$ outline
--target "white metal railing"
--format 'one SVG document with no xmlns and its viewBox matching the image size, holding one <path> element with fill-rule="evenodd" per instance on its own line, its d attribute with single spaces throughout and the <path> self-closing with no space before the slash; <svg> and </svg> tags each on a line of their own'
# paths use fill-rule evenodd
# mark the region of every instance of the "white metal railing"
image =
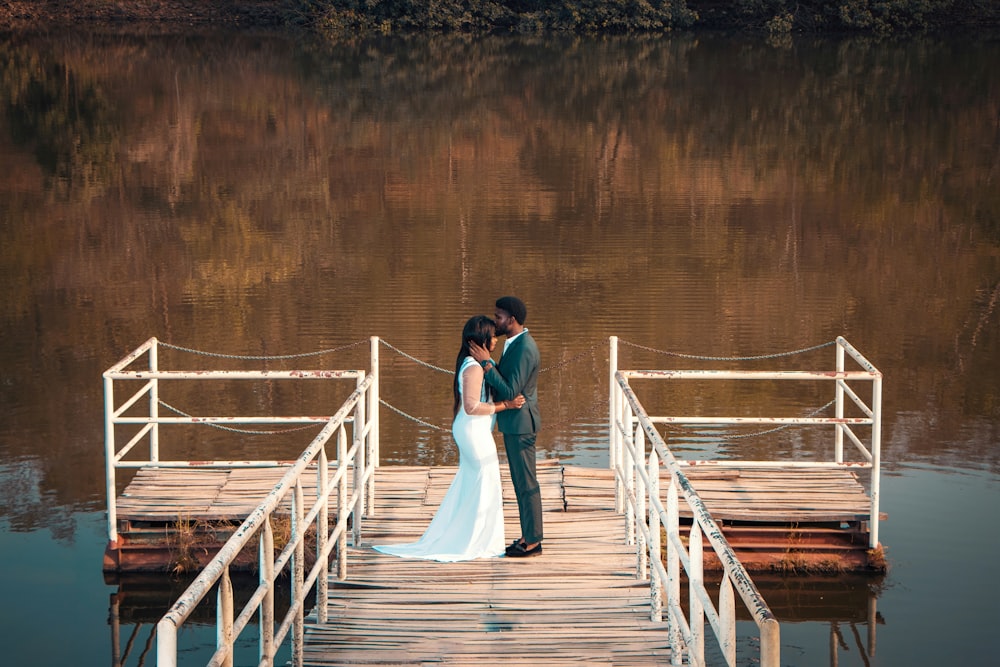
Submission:
<svg viewBox="0 0 1000 667">
<path fill-rule="evenodd" d="M 686 652 L 689 664 L 696 667 L 705 664 L 705 621 L 706 616 L 729 667 L 736 666 L 736 623 L 735 588 L 758 628 L 760 637 L 760 663 L 762 667 L 778 667 L 780 663 L 780 632 L 778 622 L 669 450 L 620 370 L 612 386 L 615 415 L 612 436 L 617 456 L 613 465 L 619 492 L 615 495 L 624 507 L 628 542 L 636 544 L 638 577 L 650 579 L 651 620 L 662 622 L 665 591 L 672 664 L 681 665 Z M 713 602 L 705 585 L 703 569 L 702 538 L 704 533 L 724 566 L 717 608 Z M 686 548 L 682 540 L 678 504 L 681 493 L 694 514 Z M 680 566 L 685 569 L 689 591 L 689 615 L 685 617 L 680 594 Z M 660 539 L 661 526 L 667 537 L 666 567 L 661 557 Z M 668 479 L 665 507 L 661 499 L 660 479 Z M 653 444 L 647 460 L 645 442 L 647 435 Z M 647 520 L 637 521 L 636 516 L 648 516 Z"/>
<path fill-rule="evenodd" d="M 363 515 L 374 510 L 374 471 L 378 461 L 378 338 L 371 337 L 371 374 L 360 371 L 166 371 L 158 368 L 157 341 L 154 337 L 104 373 L 109 539 L 117 542 L 116 487 L 115 472 L 120 468 L 141 466 L 172 467 L 287 467 L 286 472 L 157 624 L 157 665 L 168 667 L 177 665 L 177 631 L 203 599 L 217 585 L 217 649 L 208 665 L 232 666 L 234 642 L 256 614 L 260 618 L 259 665 L 271 665 L 278 650 L 291 630 L 293 664 L 302 664 L 305 598 L 315 584 L 318 600 L 325 601 L 331 555 L 336 547 L 337 574 L 340 579 L 347 578 L 346 545 L 349 524 L 355 545 L 360 542 Z M 163 417 L 159 415 L 159 382 L 174 379 L 203 380 L 236 379 L 257 380 L 355 378 L 356 388 L 332 417 Z M 293 463 L 258 461 L 166 461 L 158 456 L 161 424 L 279 424 L 324 422 L 322 429 Z M 237 615 L 234 606 L 230 569 L 238 555 L 257 539 L 259 555 L 259 585 Z M 291 572 L 292 600 L 288 611 L 275 628 L 274 607 L 275 584 L 287 569 Z M 286 545 L 275 556 L 272 519 L 277 511 L 284 511 L 291 495 L 291 534 Z M 141 388 L 117 406 L 114 397 L 115 380 L 146 380 Z M 117 425 L 143 424 L 137 433 L 120 447 L 115 437 Z M 305 545 L 310 529 L 315 538 L 316 559 L 309 573 L 305 573 Z M 148 441 L 148 458 L 139 461 L 122 459 L 142 440 Z M 149 415 L 140 417 L 124 415 L 129 409 L 148 395 Z M 307 507 L 303 481 L 307 474 L 316 474 L 316 490 Z M 143 354 L 148 356 L 148 370 L 128 370 Z M 336 463 L 329 461 L 327 446 L 332 439 L 336 444 Z M 331 497 L 335 494 L 335 527 L 330 531 Z M 326 621 L 326 604 L 316 605 L 320 621 Z"/>
<path fill-rule="evenodd" d="M 835 339 L 836 351 L 836 369 L 831 371 L 649 370 L 632 370 L 622 371 L 626 384 L 631 378 L 724 381 L 754 380 L 809 381 L 832 382 L 834 386 L 832 402 L 835 406 L 835 415 L 831 417 L 808 416 L 802 417 L 736 417 L 687 415 L 683 416 L 650 416 L 651 422 L 678 425 L 712 424 L 717 425 L 768 425 L 781 427 L 794 426 L 831 426 L 834 432 L 833 451 L 828 460 L 812 461 L 739 461 L 741 467 L 849 467 L 870 471 L 869 498 L 869 549 L 879 546 L 879 523 L 882 403 L 882 373 L 843 337 Z M 617 370 L 617 337 L 611 337 L 611 398 L 613 407 L 615 378 Z M 865 402 L 852 383 L 871 383 L 870 405 Z M 845 460 L 844 442 L 845 436 L 860 459 Z M 614 439 L 610 442 L 612 467 L 620 455 Z M 845 370 L 845 360 L 848 356 L 858 364 L 859 370 Z M 857 427 L 867 428 L 867 437 L 856 432 Z M 679 461 L 683 465 L 703 462 Z M 615 413 L 612 409 L 610 417 L 613 423 Z M 848 409 L 853 409 L 854 415 L 847 415 Z M 619 512 L 621 500 L 619 493 Z"/>
<path fill-rule="evenodd" d="M 654 424 L 727 424 L 834 425 L 836 433 L 832 466 L 844 465 L 842 444 L 845 433 L 864 459 L 860 466 L 871 468 L 871 547 L 877 546 L 882 374 L 842 337 L 837 338 L 837 370 L 828 372 L 792 371 L 619 371 L 617 337 L 610 337 L 609 443 L 610 465 L 616 476 L 616 511 L 625 514 L 628 541 L 637 545 L 637 575 L 651 580 L 651 618 L 661 621 L 665 590 L 674 664 L 680 664 L 685 647 L 691 665 L 704 664 L 704 622 L 707 617 L 728 665 L 736 665 L 735 588 L 760 632 L 760 662 L 763 667 L 777 667 L 780 663 L 779 624 L 683 471 L 687 462 L 676 460 Z M 649 417 L 629 384 L 629 378 L 736 380 L 822 380 L 835 382 L 836 417 L 772 418 L 679 416 Z M 703 534 L 724 567 L 717 609 L 705 587 L 703 572 Z M 693 515 L 687 547 L 681 539 L 678 502 L 682 494 Z M 680 603 L 680 565 L 684 565 L 689 587 L 689 614 L 686 619 Z M 848 381 L 872 381 L 872 406 L 866 405 Z M 869 450 L 851 428 L 858 424 L 871 426 Z M 660 527 L 666 531 L 668 552 L 665 567 L 660 556 Z M 845 417 L 845 395 L 864 416 Z M 845 353 L 861 365 L 862 371 L 845 371 Z M 743 462 L 739 465 L 796 465 L 792 462 Z M 665 507 L 660 490 L 661 479 L 667 482 Z M 645 445 L 647 437 L 652 445 L 647 456 Z"/>
</svg>

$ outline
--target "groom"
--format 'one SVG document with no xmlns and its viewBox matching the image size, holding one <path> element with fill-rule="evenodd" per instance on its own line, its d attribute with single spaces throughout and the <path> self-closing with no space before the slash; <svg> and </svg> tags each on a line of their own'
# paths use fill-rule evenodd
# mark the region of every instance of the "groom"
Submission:
<svg viewBox="0 0 1000 667">
<path fill-rule="evenodd" d="M 504 295 L 495 302 L 496 334 L 507 336 L 499 363 L 495 365 L 488 350 L 474 344 L 470 346 L 472 355 L 484 367 L 485 381 L 493 390 L 494 400 L 511 400 L 521 393 L 526 400 L 522 409 L 500 411 L 496 416 L 498 430 L 502 433 L 519 511 L 521 536 L 505 549 L 508 557 L 536 556 L 542 553 L 542 511 L 539 485 L 537 481 L 535 443 L 540 421 L 537 396 L 537 380 L 540 358 L 537 345 L 524 325 L 526 317 L 526 306 L 519 298 Z"/>
</svg>

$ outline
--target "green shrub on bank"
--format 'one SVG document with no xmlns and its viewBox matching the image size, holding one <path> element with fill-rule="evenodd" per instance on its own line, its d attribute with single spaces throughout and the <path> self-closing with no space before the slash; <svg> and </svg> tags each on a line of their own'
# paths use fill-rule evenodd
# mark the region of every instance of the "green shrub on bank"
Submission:
<svg viewBox="0 0 1000 667">
<path fill-rule="evenodd" d="M 950 10 L 954 4 L 954 0 L 840 0 L 839 17 L 845 26 L 881 32 L 892 32 L 899 29 L 906 30 L 930 28 L 929 19 L 936 13 Z"/>
<path fill-rule="evenodd" d="M 986 0 L 734 0 L 734 23 L 749 27 L 761 21 L 771 33 L 781 29 L 793 30 L 857 31 L 884 34 L 896 32 L 913 32 L 974 22 L 979 17 L 986 17 L 997 12 L 995 5 L 991 8 Z"/>
<path fill-rule="evenodd" d="M 533 33 L 548 31 L 591 32 L 660 32 L 692 27 L 697 19 L 697 14 L 688 8 L 686 0 L 527 0 L 503 2 L 491 0 L 315 0 L 309 3 L 321 29 L 337 33 L 374 29 L 382 32 L 409 31 L 490 32 Z"/>
<path fill-rule="evenodd" d="M 374 30 L 386 33 L 420 31 L 534 33 L 549 32 L 608 33 L 664 32 L 693 28 L 719 28 L 762 31 L 773 35 L 804 31 L 857 32 L 883 34 L 941 29 L 970 25 L 996 25 L 1000 20 L 1000 0 L 508 0 L 300 0 L 303 10 L 322 33 L 345 34 Z"/>
</svg>

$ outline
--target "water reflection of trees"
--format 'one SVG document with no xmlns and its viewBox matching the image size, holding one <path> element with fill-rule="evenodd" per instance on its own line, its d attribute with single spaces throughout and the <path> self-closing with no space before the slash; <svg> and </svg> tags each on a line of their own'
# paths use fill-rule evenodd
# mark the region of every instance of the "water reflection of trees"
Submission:
<svg viewBox="0 0 1000 667">
<path fill-rule="evenodd" d="M 316 349 L 378 333 L 439 355 L 430 361 L 449 364 L 455 324 L 511 278 L 512 254 L 497 239 L 510 239 L 528 276 L 521 293 L 546 318 L 534 324 L 555 360 L 622 328 L 639 341 L 668 341 L 671 348 L 745 355 L 764 339 L 781 348 L 850 335 L 899 383 L 887 386 L 888 409 L 922 410 L 932 404 L 951 406 L 947 413 L 995 420 L 1000 410 L 997 375 L 970 370 L 998 367 L 995 253 L 976 249 L 1000 244 L 1000 200 L 995 187 L 1000 96 L 989 45 L 932 41 L 891 44 L 862 41 L 800 43 L 779 51 L 754 42 L 708 37 L 549 40 L 437 37 L 301 46 L 260 34 L 219 38 L 63 35 L 6 40 L 0 48 L 0 151 L 11 168 L 0 181 L 0 266 L 7 289 L 2 305 L 7 387 L 0 398 L 33 437 L 4 435 L 2 456 L 35 456 L 38 423 L 48 441 L 68 444 L 85 472 L 74 477 L 55 455 L 41 454 L 42 478 L 68 501 L 101 505 L 97 379 L 103 367 L 152 333 L 212 348 L 282 351 Z M 563 372 L 549 384 L 553 401 L 563 405 L 601 374 L 599 360 Z M 445 404 L 435 392 L 418 392 L 409 408 L 426 418 Z M 434 312 L 461 285 L 462 301 L 415 332 L 416 312 Z M 674 317 L 669 302 L 688 290 L 699 303 L 694 317 Z M 930 430 L 899 446 L 907 453 L 933 455 Z M 51 419 L 54 405 L 75 418 Z"/>
<path fill-rule="evenodd" d="M 99 81 L 77 62 L 52 58 L 26 47 L 5 46 L 0 51 L 0 73 L 10 139 L 17 145 L 28 147 L 38 164 L 49 178 L 49 185 L 57 191 L 75 190 L 86 193 L 90 184 L 105 181 L 117 162 L 115 138 L 118 121 L 113 115 L 113 107 L 101 89 Z"/>
</svg>

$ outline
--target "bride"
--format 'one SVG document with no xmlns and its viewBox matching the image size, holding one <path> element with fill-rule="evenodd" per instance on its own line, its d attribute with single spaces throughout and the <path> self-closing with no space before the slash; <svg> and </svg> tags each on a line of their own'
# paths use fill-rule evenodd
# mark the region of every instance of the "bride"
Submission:
<svg viewBox="0 0 1000 667">
<path fill-rule="evenodd" d="M 496 412 L 508 409 L 519 409 L 525 402 L 521 395 L 512 400 L 495 403 L 488 401 L 482 366 L 470 355 L 470 341 L 493 351 L 496 343 L 495 322 L 488 317 L 480 315 L 471 318 L 464 326 L 461 347 L 457 356 L 453 390 L 454 396 L 452 433 L 460 454 L 458 471 L 433 519 L 421 538 L 414 543 L 374 546 L 377 551 L 406 558 L 416 558 L 448 562 L 500 556 L 505 553 L 505 542 L 499 461 L 492 433 Z"/>
</svg>

